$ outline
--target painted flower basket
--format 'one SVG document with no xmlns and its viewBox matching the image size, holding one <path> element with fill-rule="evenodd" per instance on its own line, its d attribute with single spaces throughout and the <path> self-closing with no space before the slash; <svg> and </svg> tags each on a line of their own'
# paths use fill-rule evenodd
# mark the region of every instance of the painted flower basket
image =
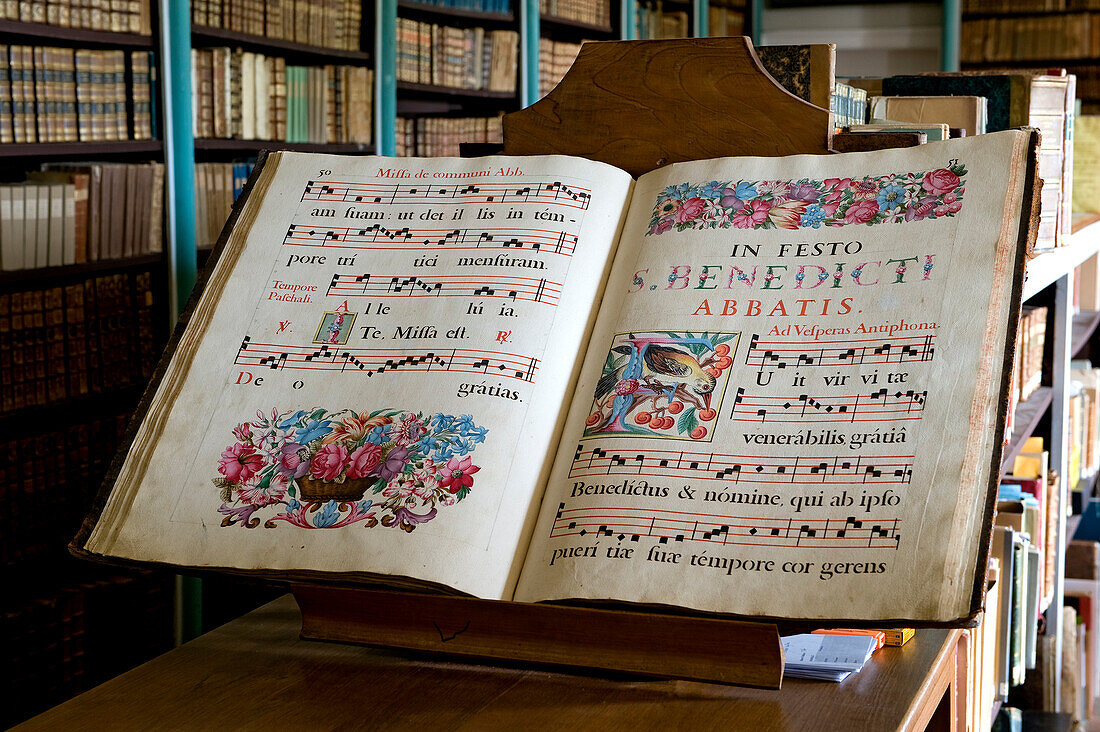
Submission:
<svg viewBox="0 0 1100 732">
<path fill-rule="evenodd" d="M 327 501 L 350 502 L 357 501 L 363 497 L 371 486 L 375 483 L 377 479 L 346 479 L 341 482 L 324 480 L 307 477 L 302 477 L 296 481 L 300 491 L 300 498 L 304 501 L 323 502 Z"/>
<path fill-rule="evenodd" d="M 424 414 L 407 410 L 385 409 L 362 413 L 349 409 L 334 411 L 318 408 L 309 410 L 258 412 L 255 421 L 239 423 L 233 430 L 234 441 L 221 454 L 214 483 L 221 495 L 222 526 L 274 527 L 281 521 L 303 528 L 337 528 L 360 522 L 366 527 L 384 526 L 409 532 L 436 517 L 440 507 L 453 505 L 467 497 L 480 467 L 472 463 L 471 454 L 489 431 L 475 424 L 469 415 Z"/>
</svg>

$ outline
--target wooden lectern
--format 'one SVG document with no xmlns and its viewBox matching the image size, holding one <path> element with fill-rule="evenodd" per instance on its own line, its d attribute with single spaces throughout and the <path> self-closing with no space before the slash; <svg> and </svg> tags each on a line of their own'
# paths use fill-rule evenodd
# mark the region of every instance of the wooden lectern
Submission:
<svg viewBox="0 0 1100 732">
<path fill-rule="evenodd" d="M 561 83 L 543 99 L 528 108 L 503 117 L 505 155 L 569 154 L 609 163 L 637 176 L 668 163 L 728 156 L 774 156 L 830 153 L 832 132 L 830 112 L 803 101 L 779 86 L 764 70 L 747 38 L 587 43 Z M 454 656 L 603 669 L 649 676 L 709 681 L 779 689 L 784 665 L 777 625 L 708 616 L 499 601 L 314 585 L 292 586 L 303 615 L 302 637 L 437 652 Z"/>
</svg>

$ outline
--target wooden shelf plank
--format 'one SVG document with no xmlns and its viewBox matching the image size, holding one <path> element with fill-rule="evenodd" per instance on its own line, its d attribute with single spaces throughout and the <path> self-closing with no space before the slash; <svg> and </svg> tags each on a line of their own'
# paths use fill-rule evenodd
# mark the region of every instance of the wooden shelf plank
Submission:
<svg viewBox="0 0 1100 732">
<path fill-rule="evenodd" d="M 1021 452 L 1026 441 L 1033 433 L 1036 427 L 1051 405 L 1053 398 L 1053 388 L 1043 386 L 1038 388 L 1028 399 L 1018 404 L 1016 408 L 1015 419 L 1015 426 L 1011 437 L 1003 452 L 1001 470 L 1002 475 L 1009 473 L 1013 465 L 1015 457 Z"/>
<path fill-rule="evenodd" d="M 271 53 L 275 55 L 288 55 L 331 63 L 334 58 L 358 65 L 366 65 L 371 59 L 369 52 L 329 48 L 262 36 L 255 35 L 206 26 L 194 25 L 192 29 L 192 40 L 195 45 L 224 45 L 228 43 L 251 50 Z"/>
<path fill-rule="evenodd" d="M 590 33 L 609 38 L 615 34 L 615 30 L 610 26 L 603 26 L 576 20 L 548 15 L 540 15 L 540 24 L 544 29 L 569 31 L 571 35 Z"/>
<path fill-rule="evenodd" d="M 241 153 L 256 153 L 262 150 L 283 150 L 301 152 L 344 154 L 372 154 L 375 146 L 364 143 L 296 143 L 268 140 L 251 140 L 208 138 L 197 138 L 194 143 L 196 151 L 223 151 Z"/>
<path fill-rule="evenodd" d="M 516 22 L 514 13 L 485 12 L 468 9 L 444 6 L 410 0 L 398 0 L 397 6 L 400 16 L 413 15 L 433 16 L 441 20 L 473 21 L 477 24 L 485 23 L 490 24 L 512 25 Z M 405 13 L 400 11 L 410 11 Z"/>
<path fill-rule="evenodd" d="M 396 83 L 398 92 L 449 97 L 449 98 L 460 97 L 468 99 L 481 99 L 490 100 L 513 101 L 517 98 L 517 92 L 501 92 L 485 90 L 476 90 L 430 85 L 400 81 Z"/>
<path fill-rule="evenodd" d="M 166 256 L 162 253 L 157 253 L 119 259 L 102 260 L 72 265 L 0 272 L 0 290 L 9 291 L 19 285 L 46 283 L 55 284 L 60 280 L 132 269 L 150 268 L 164 261 Z"/>
<path fill-rule="evenodd" d="M 1100 250 L 1100 222 L 1093 221 L 1079 228 L 1070 236 L 1065 246 L 1043 252 L 1027 263 L 1026 278 L 1023 288 L 1023 300 L 1027 300 L 1078 266 L 1087 259 Z"/>
<path fill-rule="evenodd" d="M 1100 324 L 1100 311 L 1084 311 L 1074 315 L 1072 327 L 1071 356 L 1075 356 L 1083 349 L 1097 329 Z"/>
<path fill-rule="evenodd" d="M 70 265 L 0 272 L 0 290 L 18 289 L 11 287 L 25 284 L 54 283 L 59 281 L 133 269 L 148 269 L 165 261 L 165 256 L 162 252 L 119 259 L 109 259 Z"/>
<path fill-rule="evenodd" d="M 80 158 L 151 153 L 161 153 L 163 146 L 160 140 L 141 140 L 137 141 L 43 143 L 11 143 L 0 145 L 0 158 Z"/>
<path fill-rule="evenodd" d="M 1089 213 L 1077 212 L 1072 215 L 1072 232 L 1076 233 L 1095 222 L 1100 221 L 1100 214 L 1094 213 Z"/>
<path fill-rule="evenodd" d="M 103 47 L 154 48 L 153 36 L 136 34 L 91 30 L 9 20 L 0 20 L 0 38 L 18 37 L 24 40 L 32 39 L 40 39 L 54 45 L 66 45 L 77 44 Z"/>
</svg>

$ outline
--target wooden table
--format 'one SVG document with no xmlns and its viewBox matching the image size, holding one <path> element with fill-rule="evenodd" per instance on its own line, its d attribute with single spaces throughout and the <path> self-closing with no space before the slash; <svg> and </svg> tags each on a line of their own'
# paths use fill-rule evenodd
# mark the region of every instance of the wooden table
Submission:
<svg viewBox="0 0 1100 732">
<path fill-rule="evenodd" d="M 780 692 L 683 681 L 665 681 L 469 664 L 388 651 L 297 639 L 301 617 L 292 598 L 288 595 L 36 717 L 16 729 L 332 729 L 589 729 L 614 730 L 667 729 L 828 730 L 949 729 L 964 706 L 966 635 L 956 630 L 920 630 L 905 647 L 879 650 L 861 672 L 839 684 L 786 679 Z"/>
</svg>

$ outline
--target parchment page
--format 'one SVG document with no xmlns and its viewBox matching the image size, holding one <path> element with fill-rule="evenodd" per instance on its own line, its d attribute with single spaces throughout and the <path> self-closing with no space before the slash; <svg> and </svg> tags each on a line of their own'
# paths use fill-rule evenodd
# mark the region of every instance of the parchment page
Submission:
<svg viewBox="0 0 1100 732">
<path fill-rule="evenodd" d="M 201 566 L 405 575 L 489 598 L 511 592 L 519 564 L 514 555 L 519 538 L 534 523 L 537 489 L 544 485 L 586 329 L 591 326 L 632 179 L 608 165 L 567 158 L 389 159 L 285 154 L 271 156 L 196 313 L 87 547 L 89 551 L 129 558 Z"/>
<path fill-rule="evenodd" d="M 517 599 L 604 598 L 679 605 L 710 611 L 805 618 L 837 617 L 951 619 L 968 613 L 994 433 L 1021 198 L 1023 133 L 1009 132 L 899 151 L 775 159 L 746 158 L 679 164 L 640 178 L 517 593 Z"/>
</svg>

